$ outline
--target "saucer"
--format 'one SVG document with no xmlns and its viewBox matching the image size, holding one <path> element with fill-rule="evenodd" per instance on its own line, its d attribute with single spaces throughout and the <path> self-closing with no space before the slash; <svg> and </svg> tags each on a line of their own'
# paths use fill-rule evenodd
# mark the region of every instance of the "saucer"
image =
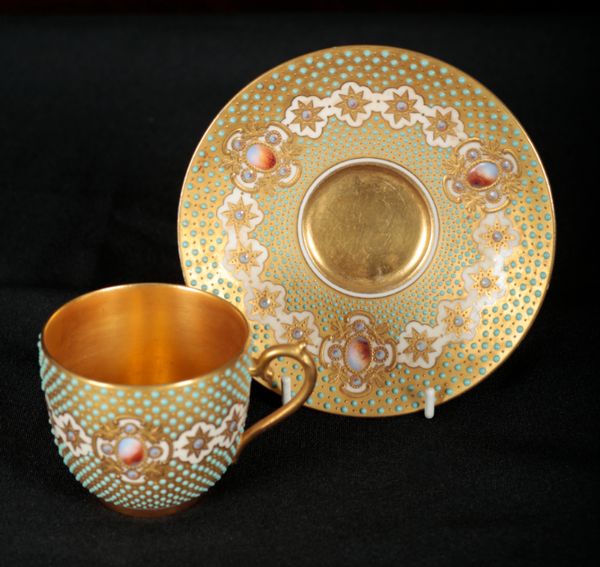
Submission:
<svg viewBox="0 0 600 567">
<path fill-rule="evenodd" d="M 178 224 L 179 252 L 186 284 L 215 293 L 241 308 L 252 324 L 255 352 L 275 343 L 305 342 L 318 366 L 318 383 L 307 406 L 323 411 L 354 416 L 390 416 L 423 410 L 427 388 L 436 390 L 436 404 L 454 398 L 482 381 L 506 359 L 527 333 L 542 303 L 552 270 L 555 242 L 555 217 L 547 178 L 534 146 L 518 121 L 491 92 L 460 70 L 431 57 L 406 50 L 379 46 L 345 46 L 304 55 L 268 71 L 239 92 L 215 118 L 194 152 L 182 189 Z M 278 392 L 282 373 L 292 376 L 292 391 L 298 390 L 301 371 L 285 359 L 274 364 L 271 378 L 259 381 Z"/>
</svg>

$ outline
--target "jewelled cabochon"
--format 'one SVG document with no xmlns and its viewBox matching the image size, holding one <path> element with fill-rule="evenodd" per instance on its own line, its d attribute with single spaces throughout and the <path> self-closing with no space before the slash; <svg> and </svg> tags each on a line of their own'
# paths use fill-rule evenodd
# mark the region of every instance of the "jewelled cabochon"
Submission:
<svg viewBox="0 0 600 567">
<path fill-rule="evenodd" d="M 419 53 L 381 46 L 348 46 L 319 51 L 287 62 L 259 77 L 233 98 L 209 127 L 192 158 L 182 190 L 179 212 L 179 250 L 186 284 L 222 296 L 242 309 L 252 324 L 255 353 L 272 344 L 305 341 L 317 364 L 319 377 L 308 407 L 329 412 L 357 416 L 387 416 L 423 410 L 426 388 L 434 387 L 438 404 L 462 393 L 490 374 L 520 342 L 536 316 L 548 284 L 554 258 L 555 222 L 548 180 L 534 148 L 518 121 L 492 93 L 456 68 Z M 300 368 L 284 359 L 273 364 L 273 382 L 263 384 L 279 392 L 282 373 L 302 381 Z"/>
</svg>

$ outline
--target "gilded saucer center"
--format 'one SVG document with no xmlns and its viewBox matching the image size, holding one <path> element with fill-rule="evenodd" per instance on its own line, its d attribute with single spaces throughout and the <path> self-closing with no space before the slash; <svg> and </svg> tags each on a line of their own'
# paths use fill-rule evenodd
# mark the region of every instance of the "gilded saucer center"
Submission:
<svg viewBox="0 0 600 567">
<path fill-rule="evenodd" d="M 431 257 L 437 236 L 437 217 L 433 202 L 426 189 L 414 175 L 396 164 L 378 159 L 348 160 L 321 175 L 309 188 L 300 209 L 298 228 L 301 246 L 308 264 L 318 277 L 333 287 L 350 295 L 368 297 L 389 295 L 407 287 L 420 276 Z"/>
</svg>

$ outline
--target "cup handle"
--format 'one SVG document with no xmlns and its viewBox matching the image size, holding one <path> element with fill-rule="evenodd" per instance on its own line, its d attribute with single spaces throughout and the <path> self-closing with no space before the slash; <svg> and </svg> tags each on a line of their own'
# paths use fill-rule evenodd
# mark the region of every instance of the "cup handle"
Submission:
<svg viewBox="0 0 600 567">
<path fill-rule="evenodd" d="M 235 459 L 236 460 L 249 442 L 298 410 L 308 398 L 315 387 L 317 375 L 315 365 L 303 343 L 295 344 L 274 345 L 266 349 L 260 354 L 253 367 L 249 368 L 251 375 L 263 377 L 273 359 L 283 356 L 295 359 L 301 364 L 304 372 L 304 378 L 301 388 L 291 400 L 254 424 L 243 433 Z"/>
</svg>

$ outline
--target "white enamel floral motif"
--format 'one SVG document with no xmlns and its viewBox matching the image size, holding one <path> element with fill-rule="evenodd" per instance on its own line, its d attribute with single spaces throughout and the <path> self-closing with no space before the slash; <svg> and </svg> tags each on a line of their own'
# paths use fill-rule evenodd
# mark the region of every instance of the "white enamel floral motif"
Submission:
<svg viewBox="0 0 600 567">
<path fill-rule="evenodd" d="M 478 250 L 488 258 L 494 262 L 499 255 L 505 259 L 512 254 L 513 249 L 519 244 L 519 234 L 513 227 L 510 219 L 503 214 L 491 214 L 484 217 L 477 228 L 473 233 L 473 239 L 478 245 Z"/>
<path fill-rule="evenodd" d="M 173 455 L 176 459 L 194 464 L 199 463 L 217 447 L 228 449 L 238 441 L 246 420 L 247 408 L 245 404 L 238 403 L 233 405 L 226 416 L 218 427 L 210 423 L 199 422 L 180 435 L 173 444 L 174 451 Z"/>
<path fill-rule="evenodd" d="M 433 366 L 438 358 L 445 343 L 442 329 L 434 328 L 416 321 L 412 321 L 406 327 L 404 331 L 400 336 L 398 344 L 398 361 L 412 367 L 416 367 L 429 368 Z"/>
<path fill-rule="evenodd" d="M 263 219 L 264 215 L 254 197 L 235 187 L 217 211 L 217 215 L 227 230 L 228 236 L 223 262 L 225 269 L 241 281 L 246 292 L 244 300 L 246 316 L 251 320 L 270 325 L 279 343 L 305 343 L 309 351 L 317 354 L 321 339 L 316 326 L 313 313 L 307 311 L 288 313 L 285 308 L 286 291 L 283 286 L 260 279 L 269 251 L 257 240 L 248 236 Z M 230 218 L 243 208 L 246 222 L 233 223 Z"/>
<path fill-rule="evenodd" d="M 512 253 L 519 241 L 518 234 L 513 227 L 509 218 L 501 211 L 485 216 L 472 235 L 482 256 L 480 260 L 464 270 L 461 276 L 464 284 L 465 296 L 458 299 L 441 301 L 438 310 L 437 324 L 433 327 L 416 321 L 410 322 L 400 336 L 398 344 L 397 360 L 411 367 L 430 368 L 435 364 L 445 345 L 458 340 L 468 340 L 474 338 L 481 311 L 484 307 L 493 304 L 506 293 L 506 282 L 505 261 Z"/>
<path fill-rule="evenodd" d="M 52 432 L 58 441 L 64 443 L 70 452 L 76 457 L 88 454 L 92 451 L 92 439 L 88 436 L 84 430 L 70 413 L 65 413 L 57 415 L 49 409 L 49 415 Z"/>
<path fill-rule="evenodd" d="M 374 92 L 368 87 L 352 82 L 347 82 L 329 96 L 321 98 L 314 96 L 296 96 L 286 110 L 283 122 L 292 133 L 316 139 L 320 137 L 331 115 L 353 127 L 359 127 L 375 113 L 379 113 L 394 130 L 417 124 L 421 125 L 428 144 L 435 147 L 454 147 L 467 137 L 464 126 L 456 109 L 447 107 L 426 105 L 421 96 L 416 93 L 414 89 L 406 85 L 387 89 L 381 93 Z"/>
<path fill-rule="evenodd" d="M 53 433 L 59 443 L 63 443 L 73 456 L 78 457 L 93 455 L 100 459 L 101 465 L 106 472 L 116 474 L 122 481 L 132 484 L 141 484 L 149 479 L 161 477 L 170 460 L 175 459 L 185 462 L 199 463 L 217 447 L 228 449 L 238 442 L 244 427 L 248 407 L 241 402 L 233 405 L 219 426 L 204 422 L 197 422 L 172 441 L 161 433 L 160 427 L 149 427 L 139 419 L 126 417 L 116 419 L 99 430 L 91 438 L 70 413 L 55 414 L 50 408 L 49 413 Z"/>
</svg>

